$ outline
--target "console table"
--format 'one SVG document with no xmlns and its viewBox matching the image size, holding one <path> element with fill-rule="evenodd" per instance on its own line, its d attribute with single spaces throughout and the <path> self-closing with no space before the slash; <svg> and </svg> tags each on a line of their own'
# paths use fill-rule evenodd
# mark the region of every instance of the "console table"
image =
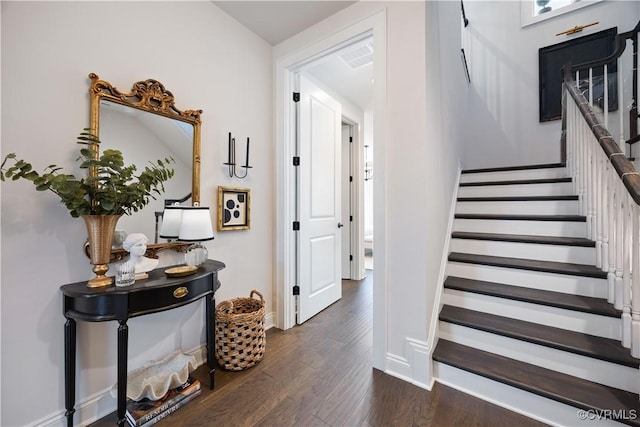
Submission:
<svg viewBox="0 0 640 427">
<path fill-rule="evenodd" d="M 173 309 L 193 302 L 205 297 L 205 311 L 207 362 L 209 369 L 210 390 L 214 387 L 215 355 L 214 357 L 215 329 L 214 324 L 215 292 L 221 286 L 216 274 L 226 266 L 220 261 L 208 260 L 198 268 L 197 272 L 188 276 L 171 278 L 166 276 L 164 272 L 168 267 L 157 269 L 149 272 L 149 279 L 138 281 L 129 287 L 116 287 L 88 288 L 85 281 L 61 286 L 60 290 L 63 294 L 63 313 L 66 319 L 65 328 L 65 413 L 68 427 L 72 427 L 75 410 L 76 330 L 76 321 L 100 322 L 114 320 L 118 322 L 117 345 L 117 417 L 119 426 L 125 425 L 127 372 L 128 332 L 127 320 L 130 318 Z"/>
</svg>

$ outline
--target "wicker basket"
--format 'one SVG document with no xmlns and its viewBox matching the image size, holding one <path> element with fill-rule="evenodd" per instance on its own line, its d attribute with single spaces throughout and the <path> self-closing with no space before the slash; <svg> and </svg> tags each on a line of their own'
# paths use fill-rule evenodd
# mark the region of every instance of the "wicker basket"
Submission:
<svg viewBox="0 0 640 427">
<path fill-rule="evenodd" d="M 250 292 L 250 298 L 238 298 L 221 302 L 216 309 L 216 330 L 215 351 L 218 362 L 224 369 L 234 371 L 242 370 L 253 366 L 261 360 L 264 354 L 266 339 L 264 324 L 265 310 L 265 303 L 262 294 L 255 289 Z M 260 300 L 253 298 L 254 294 L 258 295 Z"/>
</svg>

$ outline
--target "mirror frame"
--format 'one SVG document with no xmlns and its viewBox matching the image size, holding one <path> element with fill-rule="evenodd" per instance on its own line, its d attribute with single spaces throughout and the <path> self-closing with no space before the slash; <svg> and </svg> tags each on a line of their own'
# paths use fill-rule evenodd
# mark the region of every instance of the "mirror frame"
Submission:
<svg viewBox="0 0 640 427">
<path fill-rule="evenodd" d="M 166 90 L 163 84 L 156 80 L 150 79 L 134 82 L 130 93 L 122 93 L 107 81 L 100 79 L 94 72 L 87 75 L 91 81 L 90 92 L 90 131 L 99 138 L 100 134 L 100 101 L 105 100 L 154 114 L 193 124 L 194 130 L 192 152 L 192 183 L 191 198 L 193 206 L 199 206 L 200 200 L 200 194 L 201 118 L 202 110 L 180 110 L 175 107 L 174 96 L 170 91 Z M 166 243 L 156 243 L 148 245 L 147 255 L 157 259 L 157 252 L 166 249 L 184 250 L 182 247 L 191 243 L 170 242 Z M 119 254 L 113 253 L 111 262 L 124 258 L 127 254 Z M 99 156 L 99 144 L 91 144 L 90 148 Z"/>
<path fill-rule="evenodd" d="M 175 106 L 173 93 L 165 89 L 163 84 L 153 79 L 135 82 L 130 93 L 122 93 L 107 81 L 101 79 L 94 73 L 90 73 L 91 85 L 90 90 L 90 129 L 99 139 L 100 121 L 100 101 L 104 99 L 119 104 L 192 124 L 194 128 L 192 155 L 192 186 L 191 197 L 193 206 L 198 206 L 200 201 L 200 153 L 201 119 L 202 110 L 179 110 Z M 99 154 L 98 144 L 92 144 L 91 148 Z"/>
</svg>

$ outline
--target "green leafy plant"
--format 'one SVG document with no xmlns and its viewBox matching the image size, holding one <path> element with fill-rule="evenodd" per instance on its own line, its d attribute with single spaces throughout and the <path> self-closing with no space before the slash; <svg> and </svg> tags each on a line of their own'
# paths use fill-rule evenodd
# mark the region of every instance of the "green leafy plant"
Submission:
<svg viewBox="0 0 640 427">
<path fill-rule="evenodd" d="M 14 152 L 6 155 L 0 167 L 0 180 L 4 181 L 8 179 L 14 180 L 25 179 L 32 181 L 38 191 L 49 190 L 56 194 L 69 211 L 71 217 L 78 217 L 82 215 L 128 215 L 139 210 L 165 191 L 163 183 L 173 177 L 175 171 L 169 168 L 170 164 L 175 162 L 172 157 L 151 162 L 136 176 L 137 167 L 133 165 L 125 166 L 123 156 L 119 150 L 105 149 L 100 156 L 89 146 L 100 143 L 98 137 L 92 134 L 88 128 L 77 137 L 77 144 L 84 145 L 77 160 L 80 168 L 91 172 L 80 178 L 73 175 L 62 173 L 62 168 L 55 165 L 49 165 L 40 173 L 34 171 L 31 164 L 21 159 L 17 159 Z M 6 166 L 9 161 L 14 163 L 10 166 Z"/>
</svg>

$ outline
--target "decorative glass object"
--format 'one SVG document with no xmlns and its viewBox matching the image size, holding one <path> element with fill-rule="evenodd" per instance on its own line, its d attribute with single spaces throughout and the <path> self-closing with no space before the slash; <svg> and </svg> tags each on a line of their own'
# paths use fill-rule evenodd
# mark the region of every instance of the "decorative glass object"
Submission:
<svg viewBox="0 0 640 427">
<path fill-rule="evenodd" d="M 204 263 L 208 258 L 208 252 L 207 248 L 203 245 L 199 243 L 194 243 L 196 244 L 191 245 L 185 253 L 185 264 L 189 266 L 198 266 Z"/>
<path fill-rule="evenodd" d="M 124 262 L 116 267 L 116 274 L 115 285 L 120 287 L 133 285 L 135 281 L 135 264 L 131 262 Z"/>
</svg>

